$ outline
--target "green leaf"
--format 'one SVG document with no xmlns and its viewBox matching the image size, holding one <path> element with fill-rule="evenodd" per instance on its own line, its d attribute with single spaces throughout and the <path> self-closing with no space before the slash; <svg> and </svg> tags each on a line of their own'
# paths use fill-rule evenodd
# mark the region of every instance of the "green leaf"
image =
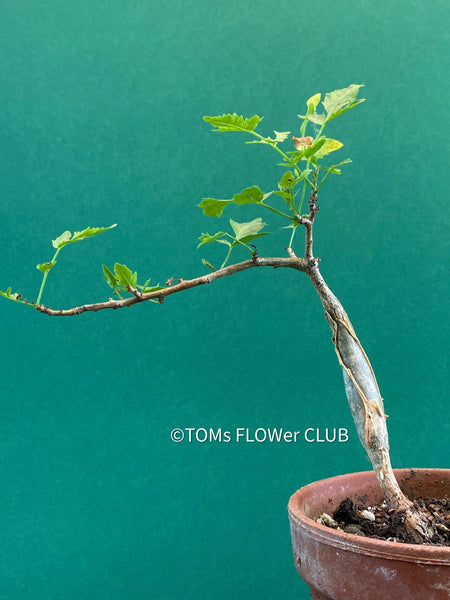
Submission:
<svg viewBox="0 0 450 600">
<path fill-rule="evenodd" d="M 286 177 L 285 181 L 287 182 L 286 185 L 282 185 L 283 180 L 283 179 L 279 182 L 279 186 L 285 187 L 289 187 L 289 186 L 294 184 L 294 185 L 298 183 L 308 176 L 312 171 L 313 170 L 308 168 L 308 169 L 303 170 L 300 174 L 293 182 L 293 184 L 289 183 L 290 179 L 289 175 L 290 171 L 286 172 L 284 176 L 282 177 Z M 285 165 L 282 166 L 292 166 L 287 164 Z M 302 154 L 303 157 L 303 153 L 299 153 L 297 154 Z M 277 194 L 277 191 L 273 193 Z"/>
<path fill-rule="evenodd" d="M 311 114 L 314 112 L 321 99 L 321 95 L 322 94 L 318 93 L 308 99 L 306 104 L 307 104 L 308 113 Z"/>
<path fill-rule="evenodd" d="M 209 262 L 205 259 L 203 257 L 202 262 L 203 264 L 213 271 L 214 271 L 218 270 Z"/>
<path fill-rule="evenodd" d="M 309 159 L 317 153 L 322 147 L 325 143 L 326 142 L 326 138 L 322 137 L 314 141 L 311 145 L 306 147 L 304 151 L 302 152 L 304 160 L 305 159 Z"/>
<path fill-rule="evenodd" d="M 251 188 L 247 188 L 238 194 L 237 194 L 230 200 L 225 200 L 209 198 L 204 198 L 198 206 L 203 209 L 203 213 L 211 217 L 220 217 L 222 214 L 226 206 L 232 202 L 238 205 L 243 205 L 253 203 L 261 203 L 265 197 L 264 193 L 256 186 L 252 186 Z"/>
<path fill-rule="evenodd" d="M 67 242 L 70 239 L 72 235 L 70 231 L 65 231 L 58 237 L 54 240 L 52 242 L 53 247 L 56 248 L 62 247 L 66 241 Z"/>
<path fill-rule="evenodd" d="M 264 198 L 264 194 L 258 186 L 254 186 L 244 189 L 242 192 L 234 196 L 232 200 L 235 204 L 242 205 L 254 203 L 258 204 L 262 202 Z"/>
<path fill-rule="evenodd" d="M 275 139 L 271 140 L 274 141 L 275 143 L 279 143 L 285 141 L 291 132 L 290 131 L 280 132 L 274 130 L 275 135 Z"/>
<path fill-rule="evenodd" d="M 306 116 L 306 117 L 309 121 L 313 123 L 321 126 L 322 125 L 326 122 L 327 118 L 327 116 L 323 113 L 316 113 L 316 112 Z"/>
<path fill-rule="evenodd" d="M 143 294 L 159 291 L 166 288 L 163 286 L 158 286 L 160 285 L 150 287 L 150 286 L 145 285 L 143 286 L 138 286 L 140 285 L 136 286 L 140 289 Z"/>
<path fill-rule="evenodd" d="M 6 291 L 0 291 L 0 295 L 8 299 L 15 300 L 16 300 L 21 297 L 21 294 L 17 293 L 12 293 L 12 288 L 10 287 L 8 287 Z"/>
<path fill-rule="evenodd" d="M 292 192 L 293 191 L 289 192 L 281 190 L 279 191 L 275 191 L 274 194 L 280 197 L 281 197 L 290 205 L 291 202 L 293 197 Z"/>
<path fill-rule="evenodd" d="M 286 153 L 291 157 L 293 162 L 296 164 L 301 160 L 306 160 L 311 159 L 320 148 L 325 144 L 326 138 L 325 137 L 320 137 L 314 141 L 311 145 L 307 146 L 301 151 L 290 151 Z"/>
<path fill-rule="evenodd" d="M 232 202 L 232 200 L 222 200 L 210 198 L 204 198 L 198 206 L 202 208 L 204 214 L 211 217 L 216 217 L 214 216 L 220 217 L 222 214 L 226 206 Z"/>
<path fill-rule="evenodd" d="M 364 86 L 360 84 L 352 84 L 346 88 L 345 88 L 331 92 L 326 94 L 323 103 L 322 103 L 327 113 L 327 122 L 349 110 L 364 101 L 364 99 L 355 100 L 360 90 L 359 89 Z"/>
<path fill-rule="evenodd" d="M 294 174 L 290 171 L 286 171 L 283 175 L 278 185 L 279 185 L 280 188 L 289 188 L 294 186 L 295 182 L 295 178 Z"/>
<path fill-rule="evenodd" d="M 326 120 L 326 114 L 319 114 L 315 111 L 321 99 L 321 95 L 322 94 L 318 93 L 311 97 L 307 101 L 307 111 L 306 115 L 298 115 L 304 122 L 301 133 L 304 135 L 306 126 L 306 121 L 309 121 L 319 125 L 323 125 Z"/>
<path fill-rule="evenodd" d="M 51 270 L 51 268 L 55 265 L 57 261 L 53 261 L 44 263 L 41 264 L 37 264 L 36 267 L 39 270 L 44 273 L 46 273 Z"/>
<path fill-rule="evenodd" d="M 125 265 L 117 263 L 114 266 L 114 272 L 116 276 L 119 285 L 123 286 L 126 289 L 131 288 L 135 289 L 137 284 L 137 272 L 132 273 L 132 271 Z"/>
<path fill-rule="evenodd" d="M 322 146 L 315 152 L 314 157 L 316 159 L 322 158 L 332 152 L 339 149 L 344 145 L 340 141 L 328 138 L 324 142 Z"/>
<path fill-rule="evenodd" d="M 113 228 L 117 226 L 117 223 L 107 227 L 88 227 L 82 231 L 78 232 L 74 232 L 71 242 L 80 241 L 89 237 L 92 237 L 102 233 Z"/>
<path fill-rule="evenodd" d="M 249 242 L 261 237 L 269 235 L 269 232 L 264 232 L 262 233 L 245 236 L 239 240 L 235 242 L 234 241 L 233 247 L 238 246 L 236 245 L 246 244 Z"/>
<path fill-rule="evenodd" d="M 70 231 L 66 231 L 54 240 L 52 242 L 53 248 L 59 249 L 71 243 L 75 242 L 80 241 L 89 237 L 93 237 L 113 228 L 118 224 L 114 224 L 107 227 L 88 227 L 81 231 L 75 231 L 73 237 Z"/>
<path fill-rule="evenodd" d="M 118 284 L 118 282 L 116 276 L 111 272 L 107 266 L 103 264 L 102 266 L 104 277 L 104 278 L 108 284 L 113 290 L 117 290 Z"/>
<path fill-rule="evenodd" d="M 222 132 L 233 131 L 253 131 L 262 120 L 262 118 L 257 115 L 247 118 L 246 118 L 235 113 L 231 114 L 224 114 L 220 116 L 204 116 L 203 119 L 214 127 L 216 131 Z"/>
<path fill-rule="evenodd" d="M 15 292 L 13 294 L 11 286 L 10 288 L 9 286 L 6 291 L 1 291 L 0 289 L 0 296 L 1 296 L 9 300 L 29 306 L 33 307 L 36 305 L 35 304 L 26 300 L 22 300 L 22 294 Z"/>
<path fill-rule="evenodd" d="M 242 241 L 249 236 L 256 236 L 260 237 L 259 231 L 267 224 L 259 217 L 251 221 L 243 223 L 239 223 L 231 219 L 230 220 L 231 227 L 232 227 L 235 234 L 236 240 Z"/>
<path fill-rule="evenodd" d="M 219 240 L 217 239 L 221 237 L 226 234 L 225 233 L 220 231 L 215 234 L 211 235 L 207 233 L 205 234 L 203 234 L 203 232 L 199 238 L 200 242 L 197 247 L 198 248 L 203 245 L 207 243 L 213 242 Z"/>
<path fill-rule="evenodd" d="M 351 159 L 346 159 L 335 165 L 331 165 L 330 167 L 321 167 L 321 170 L 323 170 L 330 173 L 331 174 L 341 174 L 341 170 L 340 167 L 346 164 L 352 163 Z"/>
</svg>

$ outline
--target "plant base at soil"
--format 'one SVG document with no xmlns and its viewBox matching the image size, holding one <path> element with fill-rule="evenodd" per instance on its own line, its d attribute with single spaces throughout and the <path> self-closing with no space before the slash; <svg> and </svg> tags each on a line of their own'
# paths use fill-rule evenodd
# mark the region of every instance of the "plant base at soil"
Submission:
<svg viewBox="0 0 450 600">
<path fill-rule="evenodd" d="M 355 504 L 348 496 L 340 504 L 331 517 L 326 513 L 317 519 L 317 522 L 329 527 L 342 530 L 351 534 L 389 541 L 408 543 L 417 543 L 408 533 L 404 525 L 403 515 L 397 511 L 388 508 L 385 502 L 370 506 L 359 503 Z M 415 504 L 428 515 L 434 534 L 429 545 L 450 546 L 450 500 L 447 496 L 443 498 L 426 498 L 416 499 Z"/>
</svg>

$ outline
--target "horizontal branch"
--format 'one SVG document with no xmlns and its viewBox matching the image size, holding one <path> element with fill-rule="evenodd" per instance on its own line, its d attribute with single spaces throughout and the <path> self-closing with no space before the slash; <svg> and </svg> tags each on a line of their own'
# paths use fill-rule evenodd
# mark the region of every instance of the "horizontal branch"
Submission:
<svg viewBox="0 0 450 600">
<path fill-rule="evenodd" d="M 72 316 L 87 312 L 95 312 L 108 309 L 120 309 L 151 300 L 162 303 L 166 297 L 185 290 L 211 283 L 216 280 L 225 277 L 256 267 L 291 268 L 308 273 L 312 263 L 291 253 L 289 257 L 283 258 L 255 256 L 249 260 L 234 264 L 193 279 L 185 280 L 180 279 L 178 284 L 147 293 L 141 293 L 136 290 L 130 290 L 134 295 L 127 298 L 116 300 L 110 299 L 104 302 L 93 303 L 67 309 L 52 309 L 43 305 L 37 305 L 35 309 L 50 316 Z"/>
</svg>

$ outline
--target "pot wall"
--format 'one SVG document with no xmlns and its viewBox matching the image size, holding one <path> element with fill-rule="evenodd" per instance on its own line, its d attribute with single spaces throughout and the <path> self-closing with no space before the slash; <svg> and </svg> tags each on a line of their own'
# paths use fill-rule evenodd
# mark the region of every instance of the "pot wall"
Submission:
<svg viewBox="0 0 450 600">
<path fill-rule="evenodd" d="M 355 501 L 375 503 L 381 500 L 382 495 L 373 471 L 340 476 L 316 482 L 297 491 L 291 498 L 288 506 L 295 565 L 300 575 L 309 585 L 313 600 L 379 600 L 384 597 L 399 600 L 448 600 L 450 596 L 450 548 L 396 543 L 352 535 L 317 524 L 314 520 L 324 512 L 331 514 L 343 499 L 348 496 Z M 450 495 L 450 470 L 440 469 L 404 469 L 394 471 L 401 487 L 410 498 Z"/>
</svg>

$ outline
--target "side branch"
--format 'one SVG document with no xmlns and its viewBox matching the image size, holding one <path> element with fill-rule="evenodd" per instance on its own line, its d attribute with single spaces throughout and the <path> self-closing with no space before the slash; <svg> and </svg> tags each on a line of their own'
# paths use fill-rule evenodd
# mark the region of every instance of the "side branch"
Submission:
<svg viewBox="0 0 450 600">
<path fill-rule="evenodd" d="M 252 259 L 231 265 L 203 276 L 188 280 L 179 279 L 179 284 L 148 293 L 139 293 L 134 290 L 130 290 L 134 295 L 128 298 L 116 300 L 110 299 L 107 301 L 89 304 L 84 305 L 67 309 L 54 309 L 41 305 L 36 305 L 36 310 L 50 316 L 72 316 L 87 312 L 96 312 L 101 310 L 125 308 L 146 301 L 156 301 L 162 303 L 166 297 L 185 290 L 211 283 L 216 280 L 243 271 L 256 267 L 292 268 L 309 274 L 311 267 L 311 262 L 293 255 L 285 258 L 269 257 L 259 257 L 255 255 Z"/>
<path fill-rule="evenodd" d="M 313 229 L 314 221 L 319 210 L 319 206 L 317 205 L 318 195 L 315 186 L 311 193 L 309 203 L 309 216 L 299 216 L 297 220 L 299 224 L 304 225 L 305 229 L 305 258 L 310 261 L 314 259 L 313 250 Z M 316 171 L 314 182 L 316 182 L 317 177 L 317 173 Z"/>
</svg>

